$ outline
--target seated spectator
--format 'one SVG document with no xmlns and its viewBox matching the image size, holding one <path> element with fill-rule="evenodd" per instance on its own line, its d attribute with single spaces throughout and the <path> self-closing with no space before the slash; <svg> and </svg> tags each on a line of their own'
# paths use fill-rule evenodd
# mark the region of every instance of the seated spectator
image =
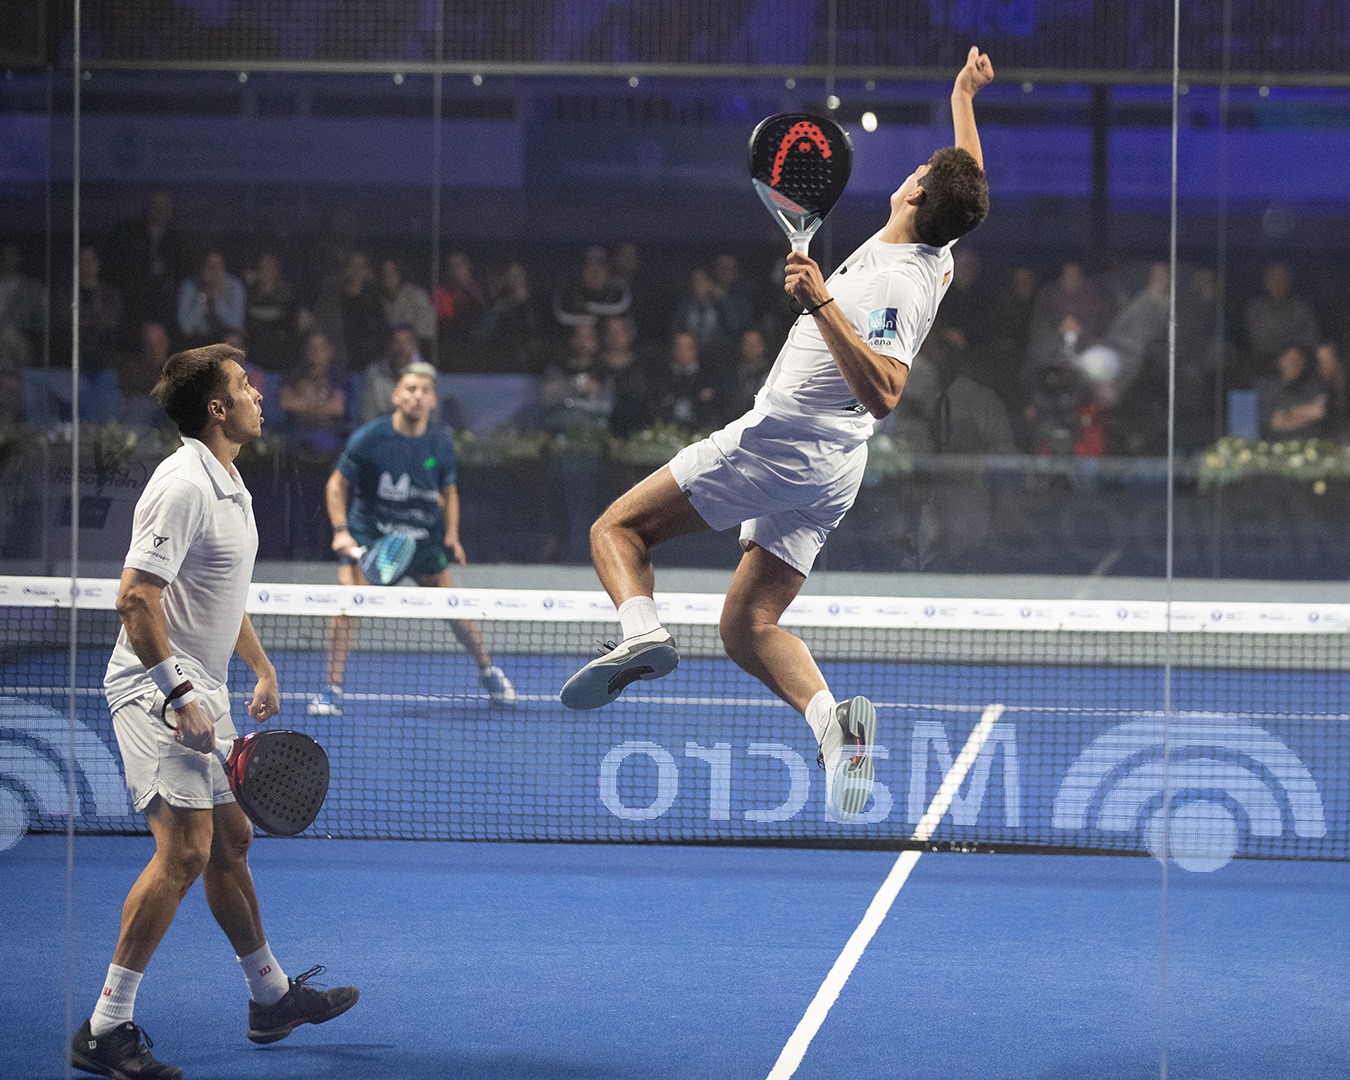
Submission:
<svg viewBox="0 0 1350 1080">
<path fill-rule="evenodd" d="M 576 279 L 565 283 L 555 291 L 552 307 L 555 320 L 559 327 L 568 329 L 582 322 L 593 322 L 599 318 L 627 315 L 631 302 L 631 295 L 624 281 L 610 273 L 608 260 L 603 248 L 591 247 L 586 251 L 580 272 Z"/>
<path fill-rule="evenodd" d="M 1282 262 L 1275 262 L 1266 267 L 1263 278 L 1262 292 L 1248 301 L 1244 313 L 1245 328 L 1252 361 L 1257 371 L 1269 370 L 1270 362 L 1290 346 L 1296 346 L 1307 354 L 1322 340 L 1318 321 L 1311 305 L 1307 300 L 1293 292 L 1291 275 L 1288 265 Z"/>
<path fill-rule="evenodd" d="M 711 275 L 702 268 L 694 268 L 690 274 L 688 288 L 677 302 L 672 322 L 672 333 L 691 333 L 697 341 L 703 355 L 724 354 L 729 350 L 733 336 L 717 287 Z"/>
<path fill-rule="evenodd" d="M 470 341 L 487 305 L 486 292 L 474 275 L 472 263 L 463 251 L 452 251 L 441 265 L 441 280 L 433 295 L 439 349 L 438 364 L 441 371 L 465 370 Z"/>
<path fill-rule="evenodd" d="M 1328 414 L 1329 390 L 1318 378 L 1310 363 L 1307 352 L 1298 345 L 1288 345 L 1275 358 L 1276 375 L 1260 379 L 1257 384 L 1259 432 L 1262 439 L 1272 440 L 1308 439 L 1322 436 Z"/>
<path fill-rule="evenodd" d="M 325 334 L 314 330 L 305 338 L 302 358 L 284 377 L 279 390 L 278 404 L 285 416 L 283 433 L 290 445 L 304 457 L 314 460 L 336 457 L 346 435 L 346 392 L 334 367 L 334 348 Z"/>
<path fill-rule="evenodd" d="M 601 394 L 609 403 L 608 421 L 610 433 L 619 438 L 625 438 L 649 425 L 651 412 L 651 386 L 635 349 L 633 326 L 627 318 L 615 316 L 602 321 L 602 346 L 599 356 L 598 375 L 601 385 Z"/>
<path fill-rule="evenodd" d="M 1108 371 L 1095 371 L 1090 364 L 1086 370 L 1098 400 L 1110 410 L 1109 423 L 1113 454 L 1166 453 L 1167 433 L 1167 400 L 1168 336 L 1171 283 L 1169 265 L 1157 261 L 1150 266 L 1146 285 L 1120 309 L 1105 331 L 1097 353 L 1106 356 Z"/>
<path fill-rule="evenodd" d="M 391 329 L 397 326 L 410 326 L 417 339 L 419 351 L 428 351 L 436 344 L 437 320 L 429 293 L 422 286 L 406 280 L 399 262 L 388 257 L 381 265 L 381 279 L 380 298 L 386 322 Z"/>
<path fill-rule="evenodd" d="M 410 363 L 423 362 L 423 357 L 419 350 L 417 338 L 412 326 L 404 324 L 393 328 L 388 349 L 383 358 L 367 367 L 362 377 L 361 400 L 361 423 L 393 412 L 392 395 L 399 380 Z"/>
<path fill-rule="evenodd" d="M 759 389 L 763 386 L 775 358 L 769 354 L 765 337 L 761 330 L 751 327 L 744 330 L 740 335 L 727 410 L 728 417 L 736 417 L 749 410 Z"/>
<path fill-rule="evenodd" d="M 1317 346 L 1314 355 L 1316 377 L 1327 392 L 1327 405 L 1321 433 L 1323 437 L 1343 443 L 1350 439 L 1350 397 L 1346 371 L 1339 350 L 1334 342 L 1326 341 Z"/>
<path fill-rule="evenodd" d="M 151 391 L 162 374 L 164 365 L 171 353 L 169 333 L 162 323 L 146 322 L 140 326 L 138 347 L 123 356 L 118 376 L 122 400 L 122 410 L 118 420 L 131 427 L 142 430 L 167 426 L 167 419 L 162 408 L 151 396 Z"/>
<path fill-rule="evenodd" d="M 655 418 L 694 432 L 708 431 L 719 427 L 726 421 L 729 404 L 727 390 L 713 372 L 700 363 L 700 346 L 697 337 L 687 330 L 671 333 L 668 352 L 654 373 L 655 395 Z"/>
<path fill-rule="evenodd" d="M 523 265 L 517 261 L 506 265 L 493 279 L 488 303 L 474 331 L 475 355 L 481 356 L 484 369 L 496 372 L 537 374 L 539 315 L 527 273 Z"/>
<path fill-rule="evenodd" d="M 244 285 L 239 279 L 228 273 L 223 255 L 213 249 L 206 255 L 196 276 L 184 279 L 179 288 L 177 307 L 177 324 L 185 347 L 196 347 L 222 342 L 229 332 L 243 333 L 246 297 Z"/>
<path fill-rule="evenodd" d="M 1101 457 L 1105 451 L 1105 426 L 1102 406 L 1093 396 L 1079 368 L 1061 357 L 1053 357 L 1029 367 L 1027 395 L 1024 417 L 1029 427 L 1032 452 L 1039 455 L 1064 457 L 1071 456 Z"/>
<path fill-rule="evenodd" d="M 353 372 L 361 371 L 382 353 L 389 332 L 378 288 L 367 255 L 361 251 L 353 251 L 348 256 L 337 289 L 336 304 L 340 327 L 341 355 L 336 358 L 341 370 Z"/>
<path fill-rule="evenodd" d="M 293 287 L 282 275 L 279 258 L 270 250 L 260 254 L 254 267 L 245 272 L 245 308 L 244 331 L 248 346 L 248 360 L 268 372 L 280 372 L 295 354 L 300 315 Z"/>
</svg>

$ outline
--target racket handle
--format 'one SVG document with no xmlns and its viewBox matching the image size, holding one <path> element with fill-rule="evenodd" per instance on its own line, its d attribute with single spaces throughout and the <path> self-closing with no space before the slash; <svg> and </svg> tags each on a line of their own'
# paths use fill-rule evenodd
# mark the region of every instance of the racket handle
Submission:
<svg viewBox="0 0 1350 1080">
<path fill-rule="evenodd" d="M 790 233 L 791 248 L 793 252 L 797 254 L 806 255 L 808 250 L 810 238 L 810 233 Z"/>
</svg>

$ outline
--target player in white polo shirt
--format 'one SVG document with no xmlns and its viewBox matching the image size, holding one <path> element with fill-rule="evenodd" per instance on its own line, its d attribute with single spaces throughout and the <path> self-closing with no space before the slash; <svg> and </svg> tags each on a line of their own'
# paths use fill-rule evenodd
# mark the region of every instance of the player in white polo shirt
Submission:
<svg viewBox="0 0 1350 1080">
<path fill-rule="evenodd" d="M 657 617 L 650 549 L 666 540 L 710 528 L 720 530 L 739 524 L 743 554 L 724 602 L 719 629 L 728 656 L 804 715 L 819 743 L 829 811 L 836 820 L 848 820 L 864 810 L 872 789 L 876 710 L 864 696 L 837 703 L 804 642 L 777 625 L 784 611 L 798 594 L 824 541 L 853 503 L 866 465 L 866 438 L 898 402 L 913 357 L 924 340 L 952 276 L 951 243 L 981 223 L 988 210 L 988 193 L 972 98 L 995 75 L 988 56 L 972 48 L 951 92 L 956 145 L 939 150 L 907 177 L 892 197 L 886 225 L 844 261 L 826 282 L 814 260 L 796 252 L 787 257 L 785 289 L 801 311 L 750 413 L 680 453 L 613 503 L 591 527 L 592 556 L 599 578 L 618 609 L 623 639 L 568 680 L 559 697 L 571 709 L 593 709 L 608 703 L 635 680 L 660 678 L 679 664 L 676 645 Z"/>
<path fill-rule="evenodd" d="M 276 674 L 244 609 L 258 543 L 251 499 L 233 463 L 241 447 L 261 434 L 261 397 L 241 367 L 242 351 L 220 344 L 178 353 L 169 359 L 153 392 L 183 436 L 183 446 L 156 468 L 135 508 L 131 545 L 122 571 L 117 607 L 123 624 L 105 674 L 105 689 L 134 807 L 147 816 L 156 851 L 125 899 L 118 942 L 95 1011 L 71 1040 L 70 1061 L 78 1068 L 104 1076 L 180 1080 L 181 1069 L 155 1061 L 132 1010 L 144 969 L 172 921 L 180 901 L 200 875 L 212 913 L 234 948 L 250 993 L 248 1038 L 258 1043 L 276 1042 L 302 1023 L 321 1023 L 349 1009 L 359 997 L 355 986 L 320 991 L 306 983 L 321 967 L 289 980 L 266 942 L 247 856 L 254 829 L 234 799 L 214 749 L 216 737 L 234 738 L 226 681 L 231 655 L 238 654 L 258 677 L 247 712 L 260 723 L 277 714 L 280 705 Z"/>
</svg>

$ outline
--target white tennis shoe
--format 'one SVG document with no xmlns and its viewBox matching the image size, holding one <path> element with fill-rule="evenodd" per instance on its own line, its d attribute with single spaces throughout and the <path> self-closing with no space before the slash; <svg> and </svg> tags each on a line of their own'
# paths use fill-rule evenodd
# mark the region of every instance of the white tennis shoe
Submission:
<svg viewBox="0 0 1350 1080">
<path fill-rule="evenodd" d="M 832 820 L 847 822 L 862 812 L 870 798 L 874 776 L 873 751 L 875 742 L 876 714 L 874 706 L 866 697 L 858 696 L 836 705 L 834 722 L 828 725 L 820 746 L 818 762 L 825 770 L 827 807 Z"/>
<path fill-rule="evenodd" d="M 679 664 L 679 655 L 672 637 L 663 627 L 628 638 L 617 644 L 607 643 L 609 650 L 582 668 L 566 682 L 560 693 L 560 701 L 572 710 L 594 710 L 612 702 L 622 690 L 635 681 L 658 679 L 670 673 Z"/>
</svg>

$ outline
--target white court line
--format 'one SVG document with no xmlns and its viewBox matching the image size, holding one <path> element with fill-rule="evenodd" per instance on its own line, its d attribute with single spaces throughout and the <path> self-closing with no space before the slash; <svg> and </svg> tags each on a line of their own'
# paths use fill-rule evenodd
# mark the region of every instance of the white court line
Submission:
<svg viewBox="0 0 1350 1080">
<path fill-rule="evenodd" d="M 862 920 L 849 939 L 781 1053 L 767 1080 L 789 1080 L 796 1072 L 812 1040 L 819 1030 L 866 947 L 881 924 L 920 856 L 921 851 L 907 850 L 902 852 L 867 909 Z M 1004 708 L 1002 704 L 990 704 L 985 710 L 942 783 L 911 837 L 911 842 L 924 843 L 933 834 Z"/>
</svg>

